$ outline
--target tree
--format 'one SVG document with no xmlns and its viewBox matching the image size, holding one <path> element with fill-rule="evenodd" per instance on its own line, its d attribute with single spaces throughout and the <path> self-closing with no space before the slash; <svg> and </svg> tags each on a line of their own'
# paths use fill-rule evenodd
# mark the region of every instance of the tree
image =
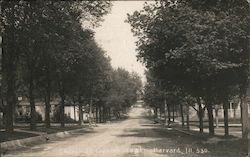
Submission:
<svg viewBox="0 0 250 157">
<path fill-rule="evenodd" d="M 130 73 L 124 69 L 120 68 L 116 69 L 112 72 L 111 77 L 110 87 L 107 95 L 105 99 L 107 106 L 111 107 L 116 112 L 117 112 L 123 111 L 135 103 L 137 99 L 137 93 L 142 87 L 142 83 L 140 77 L 135 73 Z"/>
<path fill-rule="evenodd" d="M 176 6 L 172 6 L 168 3 L 162 2 L 149 5 L 145 5 L 143 11 L 137 11 L 132 15 L 128 15 L 128 21 L 132 27 L 132 31 L 139 39 L 137 43 L 138 49 L 138 57 L 154 74 L 158 80 L 164 80 L 165 88 L 169 85 L 175 85 L 182 89 L 194 97 L 201 98 L 204 102 L 208 112 L 209 122 L 209 131 L 212 136 L 214 134 L 213 117 L 212 109 L 214 104 L 219 102 L 221 97 L 227 97 L 218 89 L 228 89 L 227 86 L 237 86 L 242 83 L 240 77 L 245 79 L 246 74 L 247 60 L 246 61 L 248 35 L 246 26 L 248 17 L 237 16 L 234 11 L 228 11 L 220 10 L 216 12 L 213 10 L 202 11 L 191 7 L 184 2 L 180 3 Z"/>
<path fill-rule="evenodd" d="M 19 51 L 18 50 L 19 47 L 17 42 L 19 38 L 18 37 L 17 31 L 19 28 L 19 23 L 16 21 L 20 21 L 20 17 L 19 17 L 21 6 L 21 2 L 13 2 L 1 1 L 1 15 L 2 13 L 1 20 L 2 26 L 3 26 L 1 31 L 2 35 L 2 65 L 3 89 L 7 90 L 3 91 L 3 95 L 6 99 L 6 105 L 4 105 L 5 117 L 6 122 L 5 123 L 5 127 L 7 132 L 13 132 L 13 116 L 14 110 L 16 103 L 17 98 L 16 97 L 16 75 L 15 71 L 18 58 Z"/>
<path fill-rule="evenodd" d="M 103 20 L 103 16 L 110 11 L 111 2 L 105 1 L 100 1 L 92 2 L 88 1 L 76 2 L 45 2 L 41 1 L 31 2 L 21 1 L 13 2 L 1 1 L 1 9 L 2 13 L 1 20 L 3 27 L 1 31 L 3 35 L 3 46 L 4 52 L 3 67 L 4 85 L 6 84 L 7 92 L 2 94 L 6 97 L 7 103 L 6 108 L 7 120 L 6 127 L 8 131 L 13 131 L 13 114 L 16 98 L 15 94 L 16 90 L 16 73 L 21 74 L 22 78 L 27 78 L 29 75 L 29 83 L 26 84 L 29 86 L 29 95 L 31 107 L 31 127 L 34 128 L 35 100 L 35 83 L 39 82 L 42 88 L 44 88 L 43 93 L 45 98 L 46 110 L 46 127 L 50 126 L 49 116 L 50 108 L 51 86 L 58 80 L 58 86 L 63 104 L 65 97 L 65 83 L 72 75 L 72 65 L 75 59 L 79 59 L 79 56 L 83 51 L 85 55 L 89 52 L 84 52 L 85 46 L 83 42 L 82 44 L 84 38 L 89 38 L 88 34 L 81 25 L 91 24 L 94 28 Z M 16 71 L 17 63 L 29 68 L 17 68 L 21 71 Z M 57 80 L 52 79 L 55 72 L 59 76 Z M 61 105 L 61 112 L 64 112 L 63 105 Z M 35 73 L 39 70 L 39 74 Z"/>
</svg>

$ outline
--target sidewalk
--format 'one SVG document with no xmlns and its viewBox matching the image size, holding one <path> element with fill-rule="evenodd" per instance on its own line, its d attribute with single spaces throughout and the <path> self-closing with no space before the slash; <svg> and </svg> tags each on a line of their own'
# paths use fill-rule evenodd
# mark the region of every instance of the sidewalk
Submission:
<svg viewBox="0 0 250 157">
<path fill-rule="evenodd" d="M 49 134 L 66 131 L 78 129 L 82 128 L 84 126 L 80 126 L 75 124 L 74 125 L 70 124 L 65 124 L 65 127 L 61 127 L 60 125 L 56 124 L 51 124 L 50 128 L 46 128 L 45 125 L 37 124 L 36 128 L 35 130 L 31 130 L 29 125 L 27 124 L 16 124 L 12 133 L 5 132 L 2 128 L 0 131 L 0 143 L 3 142 L 20 139 L 36 136 L 39 136 L 43 134 Z"/>
<path fill-rule="evenodd" d="M 82 132 L 88 132 L 93 131 L 93 128 L 88 126 L 89 125 L 84 125 L 82 128 L 78 129 L 64 131 L 48 134 L 44 132 L 40 132 L 34 131 L 25 130 L 15 129 L 21 132 L 27 133 L 36 134 L 37 136 L 20 139 L 8 141 L 2 142 L 0 144 L 0 154 L 4 153 L 6 151 L 22 148 L 32 145 L 36 144 L 40 144 L 45 143 L 51 140 L 56 140 L 54 139 L 69 137 L 74 135 L 74 133 Z"/>
<path fill-rule="evenodd" d="M 241 128 L 241 124 L 229 124 L 229 135 L 239 138 L 241 138 L 242 134 Z M 179 130 L 184 130 L 182 131 L 188 132 L 188 130 L 186 130 L 186 123 L 184 123 L 185 127 L 183 128 L 181 127 L 182 123 L 180 122 L 181 121 L 175 120 L 175 122 L 170 122 L 172 123 L 171 126 L 173 128 L 175 128 Z M 215 128 L 215 135 L 222 136 L 224 136 L 224 126 L 223 124 L 219 124 L 219 126 L 217 129 L 215 126 L 214 130 Z M 199 127 L 197 126 L 190 125 L 190 131 L 200 132 L 199 131 Z M 203 129 L 204 133 L 209 133 L 209 129 L 207 128 L 205 128 Z M 163 125 L 165 125 L 165 124 L 162 120 L 158 119 L 156 120 Z"/>
<path fill-rule="evenodd" d="M 94 124 L 90 126 L 88 123 L 84 123 L 80 128 L 70 130 L 66 130 L 67 128 L 67 127 L 61 129 L 66 129 L 64 130 L 66 131 L 57 131 L 56 129 L 50 128 L 45 130 L 41 129 L 43 131 L 33 131 L 22 128 L 21 129 L 19 128 L 14 129 L 14 131 L 18 131 L 20 133 L 32 134 L 35 136 L 31 137 L 25 137 L 21 139 L 13 140 L 2 142 L 0 142 L 0 156 L 6 151 L 22 148 L 32 145 L 45 143 L 49 141 L 58 139 L 59 138 L 71 137 L 77 133 L 81 133 L 85 132 L 88 133 L 93 131 L 94 129 L 94 127 L 100 127 L 107 124 L 119 122 L 127 118 L 125 117 L 127 116 L 123 117 L 121 118 L 123 119 L 111 121 L 107 121 L 107 123 L 97 123 L 96 125 Z"/>
</svg>

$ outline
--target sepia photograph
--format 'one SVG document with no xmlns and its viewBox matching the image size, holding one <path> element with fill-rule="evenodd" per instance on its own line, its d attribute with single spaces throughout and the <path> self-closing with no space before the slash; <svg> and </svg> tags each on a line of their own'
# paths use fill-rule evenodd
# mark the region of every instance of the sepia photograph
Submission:
<svg viewBox="0 0 250 157">
<path fill-rule="evenodd" d="M 0 157 L 250 157 L 250 0 L 70 0 L 66 1 L 52 0 L 0 0 L 0 139 Z"/>
</svg>

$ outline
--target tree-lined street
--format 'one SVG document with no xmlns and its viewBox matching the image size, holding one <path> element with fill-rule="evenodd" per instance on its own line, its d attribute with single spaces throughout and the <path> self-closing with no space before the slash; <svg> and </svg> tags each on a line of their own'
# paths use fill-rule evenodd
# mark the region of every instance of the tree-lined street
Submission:
<svg viewBox="0 0 250 157">
<path fill-rule="evenodd" d="M 157 156 L 222 156 L 237 157 L 246 156 L 249 137 L 250 67 L 249 0 L 163 0 L 138 3 L 128 2 L 122 6 L 126 2 L 100 1 L 10 1 L 0 0 L 1 9 L 0 26 L 1 45 L 0 94 L 0 141 L 5 147 L 0 153 L 6 156 L 112 156 L 117 157 L 146 156 L 150 157 Z M 70 130 L 74 136 L 62 137 L 57 139 L 49 138 L 57 134 L 69 134 Z M 45 144 L 37 143 L 33 146 L 32 139 L 42 139 Z M 113 65 L 112 59 L 116 59 L 116 63 L 125 62 L 126 66 Z M 138 68 L 131 60 L 136 59 L 142 67 Z M 11 149 L 12 144 L 24 148 L 16 149 Z M 98 31 L 104 21 L 107 27 Z M 112 58 L 116 52 L 118 58 Z"/>
<path fill-rule="evenodd" d="M 18 119 L 26 119 L 25 122 L 30 122 L 30 130 L 36 130 L 36 123 L 42 120 L 45 124 L 46 128 L 50 128 L 50 122 L 59 122 L 62 128 L 68 122 L 77 122 L 81 126 L 83 123 L 83 112 L 88 113 L 90 122 L 95 116 L 95 122 L 105 122 L 111 119 L 115 114 L 117 117 L 135 102 L 138 96 L 141 92 L 142 83 L 139 75 L 135 72 L 130 72 L 123 68 L 113 68 L 110 62 L 111 60 L 104 50 L 99 46 L 94 37 L 94 28 L 98 27 L 103 19 L 103 16 L 109 13 L 112 5 L 110 1 L 98 1 L 92 2 L 88 1 L 76 2 L 72 2 L 60 1 L 56 2 L 50 1 L 45 2 L 41 1 L 32 2 L 24 1 L 1 1 L 1 8 L 2 12 L 1 21 L 3 25 L 1 28 L 1 54 L 2 58 L 1 77 L 1 123 L 0 127 L 4 129 L 7 133 L 12 133 L 15 127 L 14 123 L 19 122 Z M 67 105 L 74 109 L 75 116 L 77 107 L 78 117 L 73 119 L 66 111 Z M 20 105 L 23 103 L 30 103 L 27 107 Z M 38 108 L 38 103 L 42 104 L 43 108 Z M 52 101 L 57 102 L 52 105 Z"/>
<path fill-rule="evenodd" d="M 152 119 L 149 119 L 148 110 L 141 107 L 135 107 L 130 110 L 128 119 L 124 120 L 124 121 L 101 125 L 95 128 L 91 131 L 87 133 L 81 132 L 77 133 L 72 137 L 56 141 L 50 141 L 46 144 L 33 146 L 29 148 L 25 148 L 7 153 L 4 157 L 19 156 L 27 156 L 25 157 L 34 156 L 40 157 L 47 156 L 56 156 L 60 157 L 73 156 L 83 157 L 87 156 L 96 157 L 129 157 L 133 156 L 148 157 L 169 157 L 186 156 L 190 157 L 203 156 L 207 157 L 212 156 L 222 156 L 220 155 L 231 157 L 240 156 L 244 156 L 243 152 L 244 148 L 240 148 L 236 145 L 224 144 L 233 148 L 226 153 L 224 148 L 217 143 L 207 144 L 201 144 L 206 140 L 184 134 L 175 130 L 170 130 L 158 124 L 153 124 Z M 233 142 L 237 143 L 237 140 Z M 223 145 L 222 141 L 221 145 Z"/>
<path fill-rule="evenodd" d="M 209 125 L 209 134 L 214 135 L 215 110 L 223 109 L 224 115 L 225 136 L 229 135 L 228 125 L 229 121 L 228 114 L 229 104 L 235 99 L 240 100 L 242 129 L 242 137 L 247 140 L 248 130 L 248 107 L 249 102 L 248 98 L 250 85 L 249 77 L 249 4 L 247 0 L 233 1 L 211 1 L 207 0 L 199 1 L 168 1 L 158 1 L 152 4 L 145 4 L 143 9 L 132 14 L 128 15 L 127 21 L 132 27 L 131 31 L 138 39 L 136 43 L 138 52 L 137 56 L 140 61 L 144 63 L 147 68 L 147 83 L 145 87 L 145 102 L 156 109 L 160 109 L 160 113 L 164 110 L 168 112 L 168 124 L 170 121 L 170 108 L 174 112 L 178 107 L 182 115 L 182 124 L 184 124 L 183 110 L 184 106 L 189 110 L 189 107 L 193 107 L 197 112 L 199 119 L 200 134 L 203 132 L 203 128 L 204 115 L 207 114 Z"/>
</svg>

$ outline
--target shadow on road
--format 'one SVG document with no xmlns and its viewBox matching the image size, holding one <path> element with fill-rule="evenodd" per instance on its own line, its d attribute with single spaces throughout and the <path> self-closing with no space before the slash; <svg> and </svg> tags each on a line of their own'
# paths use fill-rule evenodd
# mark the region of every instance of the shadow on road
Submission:
<svg viewBox="0 0 250 157">
<path fill-rule="evenodd" d="M 247 153 L 248 149 L 248 145 L 247 141 L 240 140 L 240 139 L 219 141 L 215 143 L 207 143 L 208 137 L 204 137 L 202 138 L 189 135 L 183 133 L 175 130 L 168 130 L 160 125 L 148 124 L 141 124 L 139 128 L 127 129 L 125 134 L 117 135 L 122 138 L 132 137 L 135 138 L 142 138 L 151 139 L 146 142 L 136 143 L 132 144 L 133 147 L 140 147 L 143 149 L 154 151 L 158 154 L 166 154 L 165 150 L 179 150 L 183 153 L 170 153 L 166 155 L 171 156 L 191 156 L 189 157 L 197 156 L 201 156 L 208 157 L 212 156 L 217 157 L 217 156 L 230 157 L 245 157 Z M 209 151 L 205 153 L 201 152 L 205 150 Z M 186 153 L 187 150 L 191 150 L 191 152 Z"/>
</svg>

